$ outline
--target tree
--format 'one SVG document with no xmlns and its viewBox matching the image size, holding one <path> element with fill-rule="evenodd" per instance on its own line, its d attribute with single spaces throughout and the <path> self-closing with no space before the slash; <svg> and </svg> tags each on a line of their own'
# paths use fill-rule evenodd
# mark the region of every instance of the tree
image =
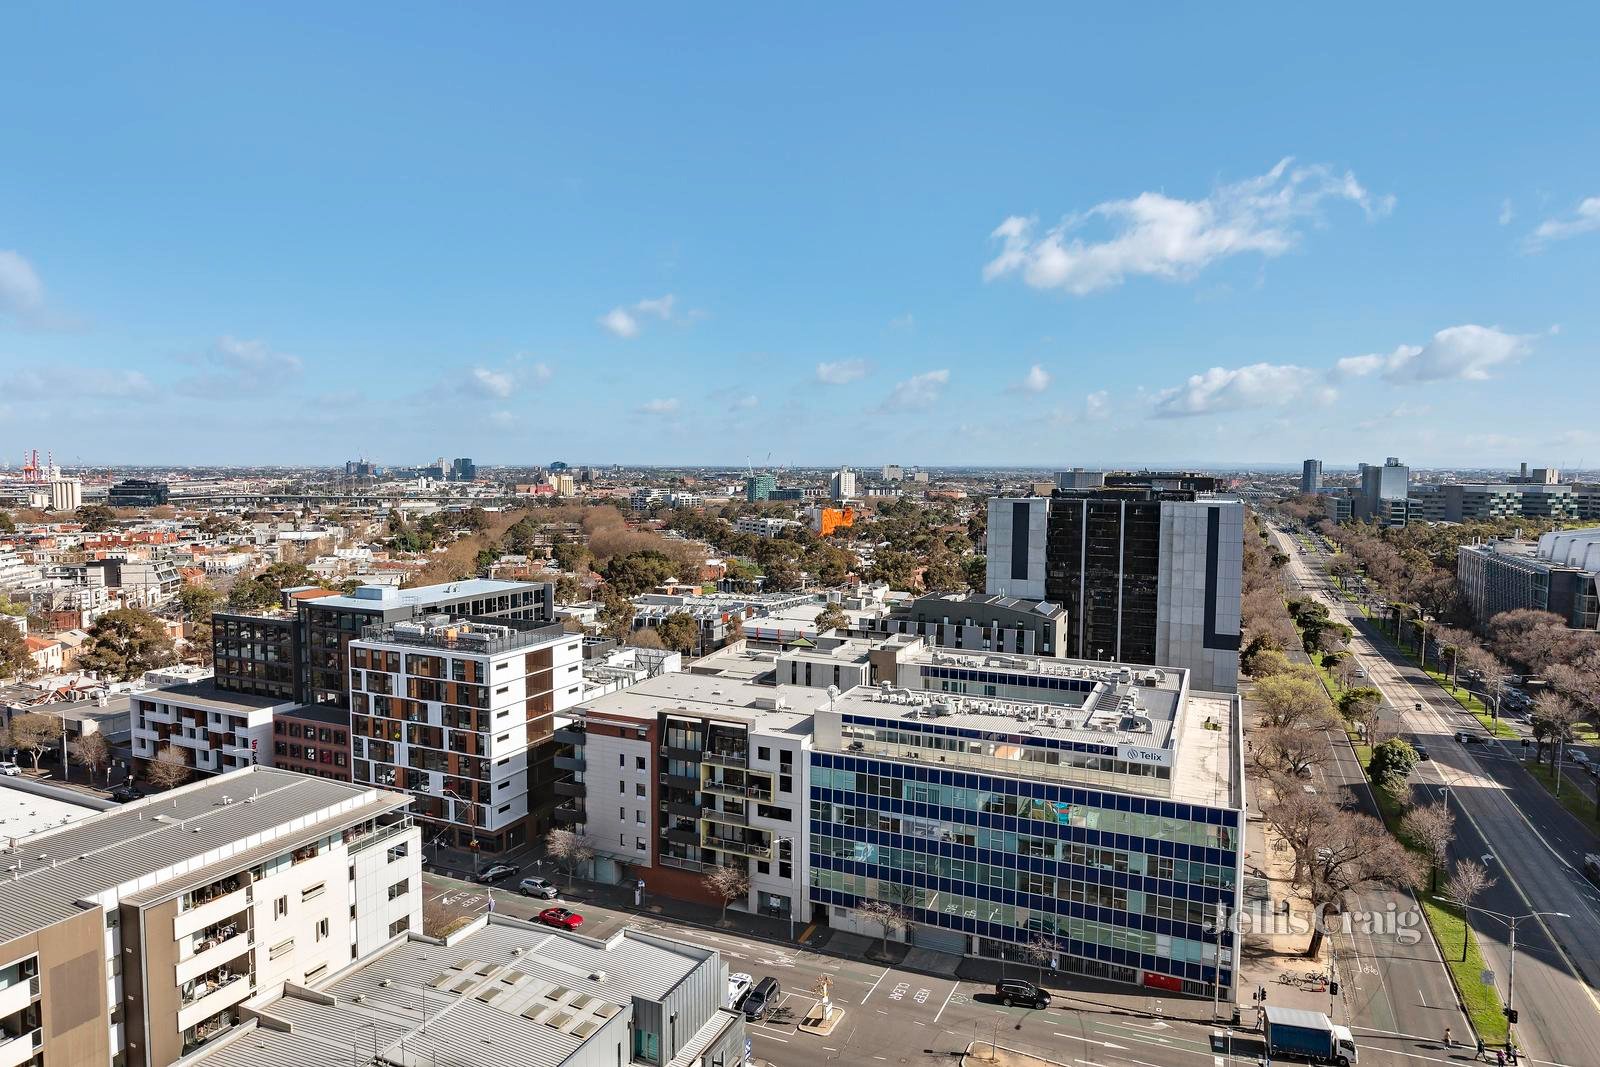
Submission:
<svg viewBox="0 0 1600 1067">
<path fill-rule="evenodd" d="M 97 619 L 89 631 L 89 638 L 81 647 L 78 664 L 83 668 L 117 680 L 128 680 L 138 677 L 148 670 L 168 665 L 174 660 L 173 643 L 162 622 L 148 611 L 138 608 L 123 608 L 111 611 Z"/>
<path fill-rule="evenodd" d="M 11 515 L 7 511 L 0 510 L 0 533 L 14 533 L 16 529 L 15 523 Z"/>
<path fill-rule="evenodd" d="M 1552 691 L 1546 691 L 1535 699 L 1532 715 L 1533 734 L 1538 741 L 1535 761 L 1542 761 L 1544 748 L 1547 741 L 1553 743 L 1552 760 L 1557 772 L 1556 778 L 1559 783 L 1560 771 L 1560 748 L 1572 740 L 1572 728 L 1580 718 L 1579 710 L 1567 697 Z"/>
<path fill-rule="evenodd" d="M 725 921 L 727 906 L 734 901 L 744 899 L 749 891 L 750 882 L 747 872 L 741 868 L 724 864 L 713 868 L 703 876 L 702 881 L 706 888 L 721 901 L 722 907 L 721 919 Z"/>
<path fill-rule="evenodd" d="M 764 589 L 782 591 L 794 590 L 801 586 L 803 577 L 801 569 L 790 559 L 783 557 L 776 557 L 763 565 L 765 581 Z"/>
<path fill-rule="evenodd" d="M 699 626 L 693 617 L 684 612 L 674 612 L 667 615 L 656 628 L 664 647 L 687 656 L 692 653 L 699 639 Z"/>
<path fill-rule="evenodd" d="M 1339 701 L 1339 712 L 1347 721 L 1361 725 L 1365 736 L 1371 740 L 1378 715 L 1383 704 L 1383 695 L 1378 689 L 1368 686 L 1360 686 L 1344 690 Z"/>
<path fill-rule="evenodd" d="M 602 571 L 607 584 L 623 597 L 631 597 L 648 591 L 674 577 L 678 565 L 666 554 L 651 549 L 627 554 L 615 556 L 608 561 Z"/>
<path fill-rule="evenodd" d="M 85 504 L 76 509 L 73 519 L 89 532 L 101 532 L 112 528 L 116 521 L 115 512 L 108 506 L 101 504 Z"/>
<path fill-rule="evenodd" d="M 925 589 L 931 592 L 945 593 L 964 592 L 967 588 L 966 576 L 957 557 L 946 549 L 940 548 L 929 555 L 923 573 L 922 581 Z"/>
<path fill-rule="evenodd" d="M 555 599 L 558 604 L 573 604 L 583 602 L 586 598 L 586 593 L 583 586 L 575 576 L 570 574 L 560 574 L 557 579 L 555 585 Z"/>
<path fill-rule="evenodd" d="M 275 609 L 282 605 L 284 589 L 316 584 L 316 578 L 301 562 L 281 561 L 270 565 L 254 576 L 239 580 L 229 592 L 228 607 L 240 611 L 257 611 Z"/>
<path fill-rule="evenodd" d="M 1054 937 L 1041 933 L 1037 933 L 1022 945 L 1025 958 L 1036 965 L 1038 985 L 1043 988 L 1043 967 L 1047 964 L 1052 964 L 1056 957 L 1059 948 Z"/>
<path fill-rule="evenodd" d="M 1476 898 L 1495 884 L 1495 880 L 1487 876 L 1486 868 L 1475 859 L 1458 860 L 1446 885 L 1449 897 L 1463 907 L 1463 936 L 1461 960 L 1466 961 L 1471 933 L 1470 913 L 1468 909 Z"/>
<path fill-rule="evenodd" d="M 31 757 L 36 773 L 40 768 L 40 763 L 43 752 L 58 743 L 62 735 L 62 721 L 56 717 L 31 712 L 12 717 L 9 729 L 13 746 Z"/>
<path fill-rule="evenodd" d="M 632 630 L 632 624 L 636 614 L 636 608 L 632 601 L 609 585 L 602 593 L 600 609 L 597 618 L 601 630 L 604 635 L 619 643 L 623 642 Z"/>
<path fill-rule="evenodd" d="M 850 623 L 849 617 L 838 603 L 829 602 L 816 616 L 814 622 L 819 633 L 834 629 L 847 628 Z"/>
<path fill-rule="evenodd" d="M 570 888 L 577 869 L 590 861 L 594 858 L 594 852 L 579 835 L 572 831 L 558 828 L 548 832 L 545 839 L 546 854 L 566 870 Z"/>
<path fill-rule="evenodd" d="M 1331 725 L 1333 718 L 1331 701 L 1326 690 L 1318 680 L 1300 673 L 1271 675 L 1258 681 L 1254 690 L 1253 699 L 1263 725 L 1316 729 Z"/>
<path fill-rule="evenodd" d="M 179 590 L 176 598 L 179 606 L 186 618 L 193 622 L 210 615 L 223 600 L 223 594 L 209 585 L 186 583 Z"/>
<path fill-rule="evenodd" d="M 910 926 L 910 918 L 904 909 L 893 903 L 877 900 L 865 900 L 857 906 L 856 911 L 864 918 L 880 927 L 883 940 L 883 953 L 887 956 L 887 944 L 891 934 L 903 932 Z"/>
<path fill-rule="evenodd" d="M 1408 741 L 1395 736 L 1373 746 L 1369 767 L 1369 773 L 1375 786 L 1403 801 L 1408 780 L 1418 760 L 1415 750 Z"/>
<path fill-rule="evenodd" d="M 1285 726 L 1272 726 L 1255 731 L 1254 753 L 1258 764 L 1268 771 L 1295 777 L 1309 777 L 1311 769 L 1326 762 L 1330 754 L 1326 738 L 1319 732 Z"/>
<path fill-rule="evenodd" d="M 1407 813 L 1401 823 L 1401 833 L 1422 851 L 1430 861 L 1430 892 L 1436 891 L 1439 872 L 1444 867 L 1454 835 L 1454 817 L 1447 802 L 1441 801 L 1415 806 Z"/>
<path fill-rule="evenodd" d="M 24 637 L 18 626 L 8 618 L 0 617 L 0 679 L 17 675 L 26 677 L 33 673 L 35 664 Z"/>
<path fill-rule="evenodd" d="M 159 749 L 154 760 L 149 761 L 146 766 L 145 776 L 157 789 L 164 790 L 175 787 L 188 779 L 192 771 L 184 757 L 174 746 L 169 743 Z"/>
<path fill-rule="evenodd" d="M 1289 660 L 1281 649 L 1268 646 L 1264 643 L 1257 643 L 1254 647 L 1247 651 L 1242 659 L 1245 672 L 1254 678 L 1261 679 L 1277 674 L 1289 673 L 1291 666 Z"/>
<path fill-rule="evenodd" d="M 629 646 L 642 648 L 659 649 L 665 650 L 666 646 L 657 628 L 646 626 L 635 630 L 627 636 L 625 643 Z"/>
<path fill-rule="evenodd" d="M 109 783 L 110 761 L 111 752 L 110 745 L 105 735 L 97 731 L 92 733 L 84 733 L 70 745 L 72 757 L 87 770 L 92 784 L 95 774 L 103 770 Z"/>
<path fill-rule="evenodd" d="M 742 612 L 737 610 L 729 614 L 726 623 L 726 639 L 729 644 L 744 640 L 744 624 Z"/>
</svg>

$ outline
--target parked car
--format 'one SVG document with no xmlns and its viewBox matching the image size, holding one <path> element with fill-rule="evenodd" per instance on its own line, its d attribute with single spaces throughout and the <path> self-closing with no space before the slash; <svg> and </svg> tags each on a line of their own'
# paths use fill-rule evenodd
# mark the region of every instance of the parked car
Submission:
<svg viewBox="0 0 1600 1067">
<path fill-rule="evenodd" d="M 561 907 L 546 908 L 538 914 L 538 920 L 544 924 L 569 930 L 576 930 L 584 921 L 581 915 Z"/>
<path fill-rule="evenodd" d="M 9 776 L 18 776 L 22 773 L 18 764 L 11 761 L 4 761 L 0 763 L 0 775 Z"/>
<path fill-rule="evenodd" d="M 518 884 L 518 890 L 521 895 L 546 899 L 555 899 L 558 895 L 558 889 L 546 880 L 539 877 L 528 877 L 522 879 Z"/>
<path fill-rule="evenodd" d="M 1051 993 L 1026 980 L 1007 978 L 996 983 L 995 992 L 996 997 L 1007 1006 L 1021 1004 L 1036 1008 L 1048 1007 L 1051 1002 Z"/>
<path fill-rule="evenodd" d="M 727 1007 L 737 1010 L 746 995 L 752 988 L 754 981 L 751 975 L 741 972 L 737 972 L 729 974 Z"/>
<path fill-rule="evenodd" d="M 477 877 L 477 881 L 483 884 L 491 884 L 499 882 L 517 873 L 518 868 L 508 864 L 495 864 L 480 872 Z"/>
<path fill-rule="evenodd" d="M 1430 761 L 1431 757 L 1425 747 L 1419 743 L 1413 742 L 1412 747 L 1417 757 L 1418 761 Z"/>
<path fill-rule="evenodd" d="M 781 994 L 781 988 L 777 980 L 769 975 L 761 979 L 745 996 L 742 1003 L 742 1011 L 748 1021 L 760 1021 L 776 1006 Z"/>
<path fill-rule="evenodd" d="M 112 800 L 121 803 L 125 803 L 139 799 L 142 795 L 139 790 L 130 784 L 122 783 L 111 789 L 109 795 Z"/>
</svg>

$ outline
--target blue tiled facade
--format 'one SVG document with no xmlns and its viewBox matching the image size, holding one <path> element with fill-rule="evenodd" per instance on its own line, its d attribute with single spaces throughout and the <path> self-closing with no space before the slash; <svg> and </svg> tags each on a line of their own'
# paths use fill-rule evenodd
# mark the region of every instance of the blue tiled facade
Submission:
<svg viewBox="0 0 1600 1067">
<path fill-rule="evenodd" d="M 902 907 L 914 922 L 976 936 L 983 951 L 1052 939 L 1063 970 L 1088 972 L 1128 981 L 1181 983 L 1187 992 L 1208 993 L 1219 976 L 1214 965 L 1218 906 L 1236 907 L 1241 833 L 1240 812 L 1130 794 L 865 756 L 816 752 L 811 755 L 810 826 L 811 899 L 818 904 L 849 909 L 870 898 Z M 1234 934 L 1225 928 L 1219 936 L 1225 959 L 1231 958 Z M 1219 975 L 1224 988 L 1232 985 L 1231 967 Z"/>
</svg>

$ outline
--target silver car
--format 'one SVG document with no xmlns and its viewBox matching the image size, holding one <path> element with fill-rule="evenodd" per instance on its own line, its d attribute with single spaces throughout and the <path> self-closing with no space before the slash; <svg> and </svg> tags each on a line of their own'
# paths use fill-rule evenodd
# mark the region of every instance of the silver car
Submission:
<svg viewBox="0 0 1600 1067">
<path fill-rule="evenodd" d="M 518 892 L 525 896 L 543 899 L 554 899 L 559 895 L 556 887 L 541 877 L 525 877 L 518 884 Z"/>
</svg>

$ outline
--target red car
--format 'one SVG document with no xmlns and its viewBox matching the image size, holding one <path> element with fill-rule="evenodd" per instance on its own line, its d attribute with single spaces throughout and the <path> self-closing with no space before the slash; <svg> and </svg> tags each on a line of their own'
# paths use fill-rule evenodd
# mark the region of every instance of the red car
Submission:
<svg viewBox="0 0 1600 1067">
<path fill-rule="evenodd" d="M 558 907 L 546 908 L 538 914 L 539 921 L 545 924 L 571 930 L 578 928 L 583 922 L 582 916 L 565 908 Z"/>
</svg>

